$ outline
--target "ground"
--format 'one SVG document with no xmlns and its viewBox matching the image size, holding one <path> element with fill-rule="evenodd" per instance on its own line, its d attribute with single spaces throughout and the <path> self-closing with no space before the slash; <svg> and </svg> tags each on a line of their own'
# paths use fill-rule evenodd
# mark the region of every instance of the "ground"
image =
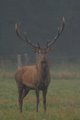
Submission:
<svg viewBox="0 0 80 120">
<path fill-rule="evenodd" d="M 44 113 L 42 101 L 42 96 L 40 93 L 40 100 L 39 111 L 37 114 L 36 109 L 36 96 L 34 91 L 30 91 L 28 95 L 28 96 L 25 97 L 24 102 L 23 109 L 23 113 L 21 113 L 19 112 L 18 101 L 18 92 L 16 83 L 14 77 L 14 69 L 12 73 L 12 71 L 6 71 L 0 70 L 0 120 L 80 120 L 80 77 L 79 72 L 80 74 L 80 68 L 78 64 L 74 65 L 74 66 L 70 64 L 71 65 L 65 64 L 67 65 L 60 65 L 62 66 L 57 65 L 51 68 L 51 82 L 48 89 L 47 100 L 47 109 L 46 113 Z"/>
</svg>

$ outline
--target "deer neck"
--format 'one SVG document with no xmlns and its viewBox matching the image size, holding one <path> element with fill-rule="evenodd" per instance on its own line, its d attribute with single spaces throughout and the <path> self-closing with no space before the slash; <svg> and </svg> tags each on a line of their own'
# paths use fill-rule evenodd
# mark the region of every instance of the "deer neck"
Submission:
<svg viewBox="0 0 80 120">
<path fill-rule="evenodd" d="M 48 62 L 46 61 L 42 61 L 44 62 L 38 62 L 37 64 L 37 68 L 40 78 L 45 80 L 49 73 L 49 69 Z"/>
</svg>

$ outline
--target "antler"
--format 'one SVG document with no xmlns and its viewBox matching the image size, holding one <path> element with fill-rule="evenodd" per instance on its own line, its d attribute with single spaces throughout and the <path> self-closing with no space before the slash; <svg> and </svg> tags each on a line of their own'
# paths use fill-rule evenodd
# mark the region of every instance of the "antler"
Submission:
<svg viewBox="0 0 80 120">
<path fill-rule="evenodd" d="M 19 26 L 16 22 L 15 26 L 15 30 L 17 35 L 20 39 L 24 41 L 32 47 L 32 48 L 37 49 L 39 47 L 31 43 L 30 39 L 29 41 L 26 35 L 25 33 L 23 37 L 23 33 L 20 31 Z"/>
<path fill-rule="evenodd" d="M 61 33 L 62 33 L 64 29 L 64 27 L 65 23 L 64 25 L 65 21 L 64 17 L 62 17 L 61 24 L 59 28 L 58 26 L 58 33 L 57 34 L 54 38 L 54 40 L 48 41 L 47 44 L 47 48 L 50 48 L 56 41 L 59 37 Z"/>
</svg>

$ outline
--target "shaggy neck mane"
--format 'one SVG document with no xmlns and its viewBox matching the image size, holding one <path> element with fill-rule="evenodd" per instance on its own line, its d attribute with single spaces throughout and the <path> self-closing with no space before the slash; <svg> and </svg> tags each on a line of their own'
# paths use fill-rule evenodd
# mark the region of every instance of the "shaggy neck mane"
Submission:
<svg viewBox="0 0 80 120">
<path fill-rule="evenodd" d="M 45 80 L 48 75 L 49 70 L 48 63 L 47 61 L 43 62 L 39 62 L 37 65 L 37 67 L 40 77 L 40 78 Z"/>
</svg>

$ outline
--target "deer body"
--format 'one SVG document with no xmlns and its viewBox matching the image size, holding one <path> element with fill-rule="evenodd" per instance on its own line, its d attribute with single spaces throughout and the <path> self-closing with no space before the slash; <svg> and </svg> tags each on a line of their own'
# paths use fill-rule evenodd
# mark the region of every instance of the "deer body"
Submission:
<svg viewBox="0 0 80 120">
<path fill-rule="evenodd" d="M 44 111 L 46 111 L 46 97 L 47 91 L 50 81 L 50 74 L 48 62 L 47 57 L 48 53 L 51 49 L 53 45 L 56 41 L 62 32 L 64 28 L 64 18 L 63 16 L 60 28 L 58 28 L 58 33 L 56 37 L 55 36 L 54 41 L 52 40 L 53 41 L 48 41 L 45 47 L 44 48 L 40 47 L 40 45 L 38 42 L 37 46 L 33 44 L 27 39 L 25 35 L 23 37 L 23 35 L 18 26 L 18 24 L 16 24 L 15 29 L 16 27 L 16 32 L 19 38 L 24 41 L 31 46 L 36 53 L 36 63 L 35 65 L 25 66 L 18 69 L 17 70 L 15 76 L 16 82 L 18 87 L 19 97 L 19 105 L 21 113 L 22 111 L 23 100 L 26 95 L 27 95 L 30 90 L 35 90 L 37 99 L 36 106 L 36 110 L 38 113 L 39 97 L 39 91 L 41 90 L 43 95 L 43 99 Z"/>
<path fill-rule="evenodd" d="M 39 60 L 38 58 L 39 61 L 37 61 L 36 65 L 26 66 L 19 68 L 18 69 L 16 72 L 15 77 L 18 87 L 19 93 L 19 100 L 20 110 L 22 113 L 22 109 L 23 99 L 27 94 L 29 91 L 30 90 L 35 90 L 37 98 L 37 104 L 36 111 L 38 111 L 39 97 L 39 91 L 42 90 L 43 94 L 43 99 L 44 109 L 46 112 L 46 99 L 47 89 L 50 82 L 50 74 L 48 64 L 47 59 L 44 58 L 46 58 L 44 53 L 45 52 L 39 51 L 42 52 L 42 55 L 41 54 L 40 52 Z M 40 57 L 43 56 L 45 57 Z"/>
<path fill-rule="evenodd" d="M 22 84 L 23 84 L 28 87 L 32 89 L 36 89 L 38 87 L 40 90 L 45 89 L 41 87 L 44 85 L 47 87 L 50 81 L 50 74 L 48 70 L 42 70 L 42 68 L 40 69 L 41 68 L 37 65 L 32 65 L 34 66 L 25 66 L 21 68 L 20 68 L 16 71 L 15 78 L 17 83 Z"/>
<path fill-rule="evenodd" d="M 35 89 L 36 84 L 37 80 L 37 70 L 35 65 L 33 66 L 26 66 L 18 69 L 16 73 L 16 80 L 29 87 L 33 89 Z"/>
</svg>

